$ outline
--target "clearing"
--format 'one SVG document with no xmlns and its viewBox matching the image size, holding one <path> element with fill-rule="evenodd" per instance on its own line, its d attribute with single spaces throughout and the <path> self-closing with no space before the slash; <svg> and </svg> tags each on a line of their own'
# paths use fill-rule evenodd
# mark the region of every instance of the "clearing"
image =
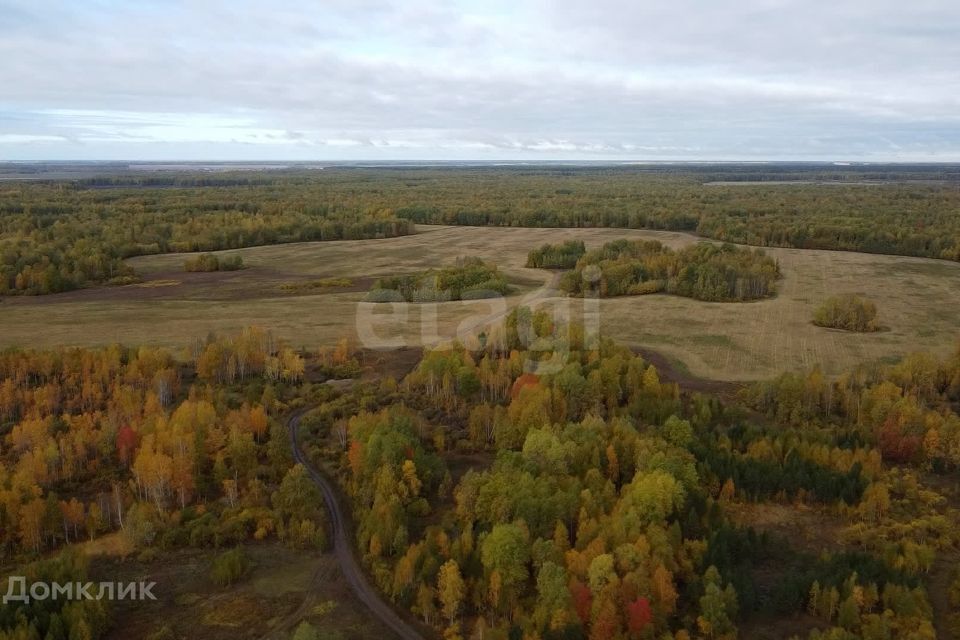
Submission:
<svg viewBox="0 0 960 640">
<path fill-rule="evenodd" d="M 146 282 L 122 287 L 105 287 L 39 297 L 4 298 L 0 303 L 0 346 L 100 345 L 116 342 L 181 347 L 211 331 L 230 332 L 255 323 L 267 327 L 296 347 L 314 349 L 371 327 L 379 341 L 361 340 L 361 347 L 414 347 L 435 344 L 456 335 L 457 326 L 474 326 L 486 316 L 503 317 L 506 308 L 525 303 L 569 305 L 575 315 L 585 302 L 559 297 L 551 271 L 524 268 L 527 251 L 544 243 L 580 238 L 591 248 L 617 238 L 655 239 L 675 248 L 701 240 L 692 234 L 618 229 L 575 229 L 419 226 L 417 235 L 389 239 L 303 243 L 258 247 L 220 252 L 241 255 L 248 268 L 236 272 L 183 273 L 184 254 L 146 256 L 130 260 Z M 819 364 L 829 375 L 868 361 L 892 361 L 912 351 L 953 349 L 960 334 L 960 316 L 951 305 L 960 289 L 960 264 L 929 259 L 833 251 L 769 248 L 765 250 L 779 261 L 784 275 L 776 298 L 748 303 L 712 303 L 666 295 L 612 298 L 599 301 L 602 331 L 623 343 L 656 351 L 693 377 L 726 381 L 749 381 Z M 372 279 L 452 264 L 460 256 L 476 256 L 496 264 L 518 290 L 506 299 L 403 306 L 360 304 Z M 815 327 L 811 322 L 814 308 L 827 296 L 854 292 L 877 302 L 880 323 L 889 330 L 872 334 L 852 334 Z M 351 286 L 316 289 L 285 286 L 324 278 L 350 278 Z"/>
</svg>

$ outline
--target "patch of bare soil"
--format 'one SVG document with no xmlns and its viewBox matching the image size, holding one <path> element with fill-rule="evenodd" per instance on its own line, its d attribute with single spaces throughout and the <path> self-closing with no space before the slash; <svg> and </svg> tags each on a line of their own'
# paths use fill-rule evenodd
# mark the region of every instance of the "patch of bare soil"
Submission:
<svg viewBox="0 0 960 640">
<path fill-rule="evenodd" d="M 785 638 L 806 638 L 813 629 L 821 629 L 826 626 L 823 621 L 806 613 L 802 612 L 789 616 L 782 616 L 771 618 L 756 616 L 740 624 L 738 628 L 740 638 L 744 638 L 752 640 L 781 640 Z"/>
<path fill-rule="evenodd" d="M 789 541 L 793 547 L 816 555 L 825 550 L 836 550 L 841 547 L 840 534 L 845 525 L 834 516 L 820 508 L 801 504 L 755 503 L 729 503 L 724 509 L 737 525 L 753 528 L 759 532 L 769 532 Z"/>
<path fill-rule="evenodd" d="M 310 287 L 309 284 L 318 280 L 316 276 L 286 273 L 263 267 L 249 267 L 241 270 L 205 272 L 166 271 L 149 274 L 139 283 L 117 286 L 101 286 L 41 296 L 15 296 L 2 299 L 5 303 L 15 305 L 41 305 L 80 302 L 112 302 L 132 300 L 185 300 L 230 301 L 280 297 L 312 296 L 339 293 L 365 292 L 370 289 L 376 278 L 370 277 L 353 278 L 350 285 L 338 287 Z M 294 285 L 294 290 L 284 290 L 281 285 Z"/>
<path fill-rule="evenodd" d="M 361 350 L 358 357 L 362 368 L 361 380 L 377 380 L 392 376 L 398 382 L 416 367 L 423 355 L 423 350 L 419 348 L 405 347 L 396 349 L 384 350 L 365 349 Z"/>
<path fill-rule="evenodd" d="M 647 363 L 651 364 L 658 370 L 661 380 L 678 384 L 684 391 L 701 393 L 721 396 L 725 398 L 734 398 L 737 394 L 747 383 L 728 381 L 713 380 L 696 377 L 680 368 L 671 360 L 663 354 L 651 349 L 643 347 L 632 347 L 633 352 L 642 357 Z"/>
</svg>

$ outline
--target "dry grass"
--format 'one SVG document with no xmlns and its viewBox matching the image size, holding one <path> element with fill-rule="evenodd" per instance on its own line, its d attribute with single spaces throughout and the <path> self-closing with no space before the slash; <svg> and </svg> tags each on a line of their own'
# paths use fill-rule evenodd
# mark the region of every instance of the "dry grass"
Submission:
<svg viewBox="0 0 960 640">
<path fill-rule="evenodd" d="M 582 237 L 590 248 L 620 237 L 657 239 L 675 248 L 698 240 L 690 234 L 612 229 L 554 229 L 421 227 L 422 234 L 394 239 L 293 244 L 235 250 L 249 267 L 243 271 L 207 274 L 182 274 L 183 255 L 148 256 L 131 260 L 148 284 L 90 290 L 40 298 L 7 299 L 0 303 L 0 345 L 39 346 L 149 343 L 177 347 L 211 331 L 232 331 L 253 323 L 269 327 L 296 346 L 315 348 L 356 332 L 358 308 L 379 315 L 378 334 L 415 346 L 451 336 L 460 324 L 500 310 L 490 300 L 409 306 L 406 318 L 390 316 L 390 306 L 360 307 L 363 291 L 307 290 L 295 296 L 279 291 L 279 284 L 328 278 L 348 278 L 358 281 L 453 263 L 458 256 L 475 255 L 495 263 L 519 288 L 506 302 L 509 307 L 521 303 L 530 293 L 550 281 L 551 273 L 523 267 L 528 250 L 543 243 Z M 682 364 L 694 375 L 721 380 L 752 380 L 818 364 L 832 374 L 862 362 L 895 359 L 914 350 L 951 350 L 960 335 L 960 316 L 953 305 L 960 287 L 960 264 L 924 259 L 826 251 L 767 249 L 780 262 L 784 276 L 777 298 L 751 303 L 710 303 L 663 295 L 601 300 L 601 323 L 605 333 L 629 344 L 653 349 Z M 842 293 L 857 293 L 876 301 L 883 333 L 853 334 L 815 327 L 811 322 L 813 311 L 825 297 Z M 545 301 L 564 302 L 550 293 Z M 163 282 L 165 286 L 148 286 L 151 281 Z"/>
<path fill-rule="evenodd" d="M 84 542 L 81 547 L 84 554 L 90 556 L 103 556 L 125 558 L 131 555 L 135 550 L 133 545 L 126 536 L 119 532 L 115 532 L 100 536 L 91 541 Z"/>
</svg>

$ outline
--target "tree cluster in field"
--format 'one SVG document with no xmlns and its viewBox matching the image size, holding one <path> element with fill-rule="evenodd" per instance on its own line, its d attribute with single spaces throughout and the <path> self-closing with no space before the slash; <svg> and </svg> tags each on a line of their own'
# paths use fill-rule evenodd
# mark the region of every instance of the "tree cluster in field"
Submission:
<svg viewBox="0 0 960 640">
<path fill-rule="evenodd" d="M 216 186 L 203 179 L 195 186 L 171 189 L 143 188 L 89 189 L 73 183 L 7 183 L 0 190 L 0 295 L 55 293 L 102 283 L 121 284 L 137 280 L 135 272 L 123 259 L 139 255 L 220 250 L 288 242 L 392 237 L 412 233 L 413 225 L 384 209 L 362 210 L 340 200 L 322 184 L 292 180 L 261 183 L 248 177 L 243 183 Z"/>
<path fill-rule="evenodd" d="M 499 271 L 496 266 L 485 262 L 478 258 L 468 257 L 458 259 L 456 265 L 412 274 L 386 277 L 378 279 L 367 296 L 369 302 L 435 302 L 489 298 L 508 294 L 512 290 L 506 279 Z"/>
<path fill-rule="evenodd" d="M 574 269 L 564 274 L 560 282 L 561 289 L 572 295 L 598 295 L 602 297 L 649 294 L 662 292 L 709 301 L 741 301 L 758 299 L 774 295 L 780 274 L 778 263 L 759 249 L 739 248 L 729 244 L 718 245 L 704 242 L 674 250 L 657 241 L 631 240 L 622 239 L 607 243 L 600 248 L 588 252 L 579 258 Z"/>
<path fill-rule="evenodd" d="M 871 301 L 853 294 L 848 294 L 837 296 L 833 296 L 825 300 L 815 311 L 813 323 L 818 326 L 856 332 L 873 332 L 881 329 L 877 321 L 877 312 L 876 305 Z"/>
<path fill-rule="evenodd" d="M 587 252 L 583 241 L 577 240 L 569 240 L 557 245 L 546 243 L 539 248 L 529 252 L 526 266 L 534 268 L 563 269 L 571 269 L 575 267 L 579 259 Z"/>
<path fill-rule="evenodd" d="M 233 271 L 243 269 L 243 260 L 241 256 L 237 255 L 220 256 L 210 253 L 206 253 L 193 258 L 187 259 L 184 263 L 184 270 L 187 272 L 200 272 Z"/>
</svg>

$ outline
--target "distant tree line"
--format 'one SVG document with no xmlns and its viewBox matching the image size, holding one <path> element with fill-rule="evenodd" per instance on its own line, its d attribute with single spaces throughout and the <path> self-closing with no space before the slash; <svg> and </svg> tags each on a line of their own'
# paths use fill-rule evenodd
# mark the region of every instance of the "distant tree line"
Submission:
<svg viewBox="0 0 960 640">
<path fill-rule="evenodd" d="M 487 168 L 328 169 L 321 171 L 147 174 L 141 176 L 124 173 L 75 181 L 8 182 L 0 190 L 0 295 L 53 293 L 106 282 L 131 282 L 136 276 L 122 259 L 143 254 L 221 250 L 286 242 L 390 237 L 413 232 L 413 223 L 504 226 L 637 228 L 694 232 L 714 239 L 753 245 L 858 251 L 960 260 L 960 192 L 951 183 L 956 173 L 935 167 L 907 175 L 945 182 L 861 184 L 705 185 L 706 180 L 803 179 L 802 168 L 733 169 L 701 168 Z M 851 168 L 841 174 L 821 168 L 810 169 L 808 179 L 843 176 L 853 179 L 893 179 L 907 174 L 873 169 L 869 173 Z"/>
<path fill-rule="evenodd" d="M 121 284 L 137 281 L 136 272 L 123 261 L 132 256 L 161 253 L 210 251 L 301 241 L 379 238 L 411 234 L 414 226 L 385 210 L 361 210 L 330 197 L 321 186 L 300 183 L 258 184 L 251 175 L 251 184 L 176 188 L 141 188 L 81 189 L 70 183 L 9 183 L 0 188 L 0 295 L 55 293 L 104 283 Z"/>
</svg>

